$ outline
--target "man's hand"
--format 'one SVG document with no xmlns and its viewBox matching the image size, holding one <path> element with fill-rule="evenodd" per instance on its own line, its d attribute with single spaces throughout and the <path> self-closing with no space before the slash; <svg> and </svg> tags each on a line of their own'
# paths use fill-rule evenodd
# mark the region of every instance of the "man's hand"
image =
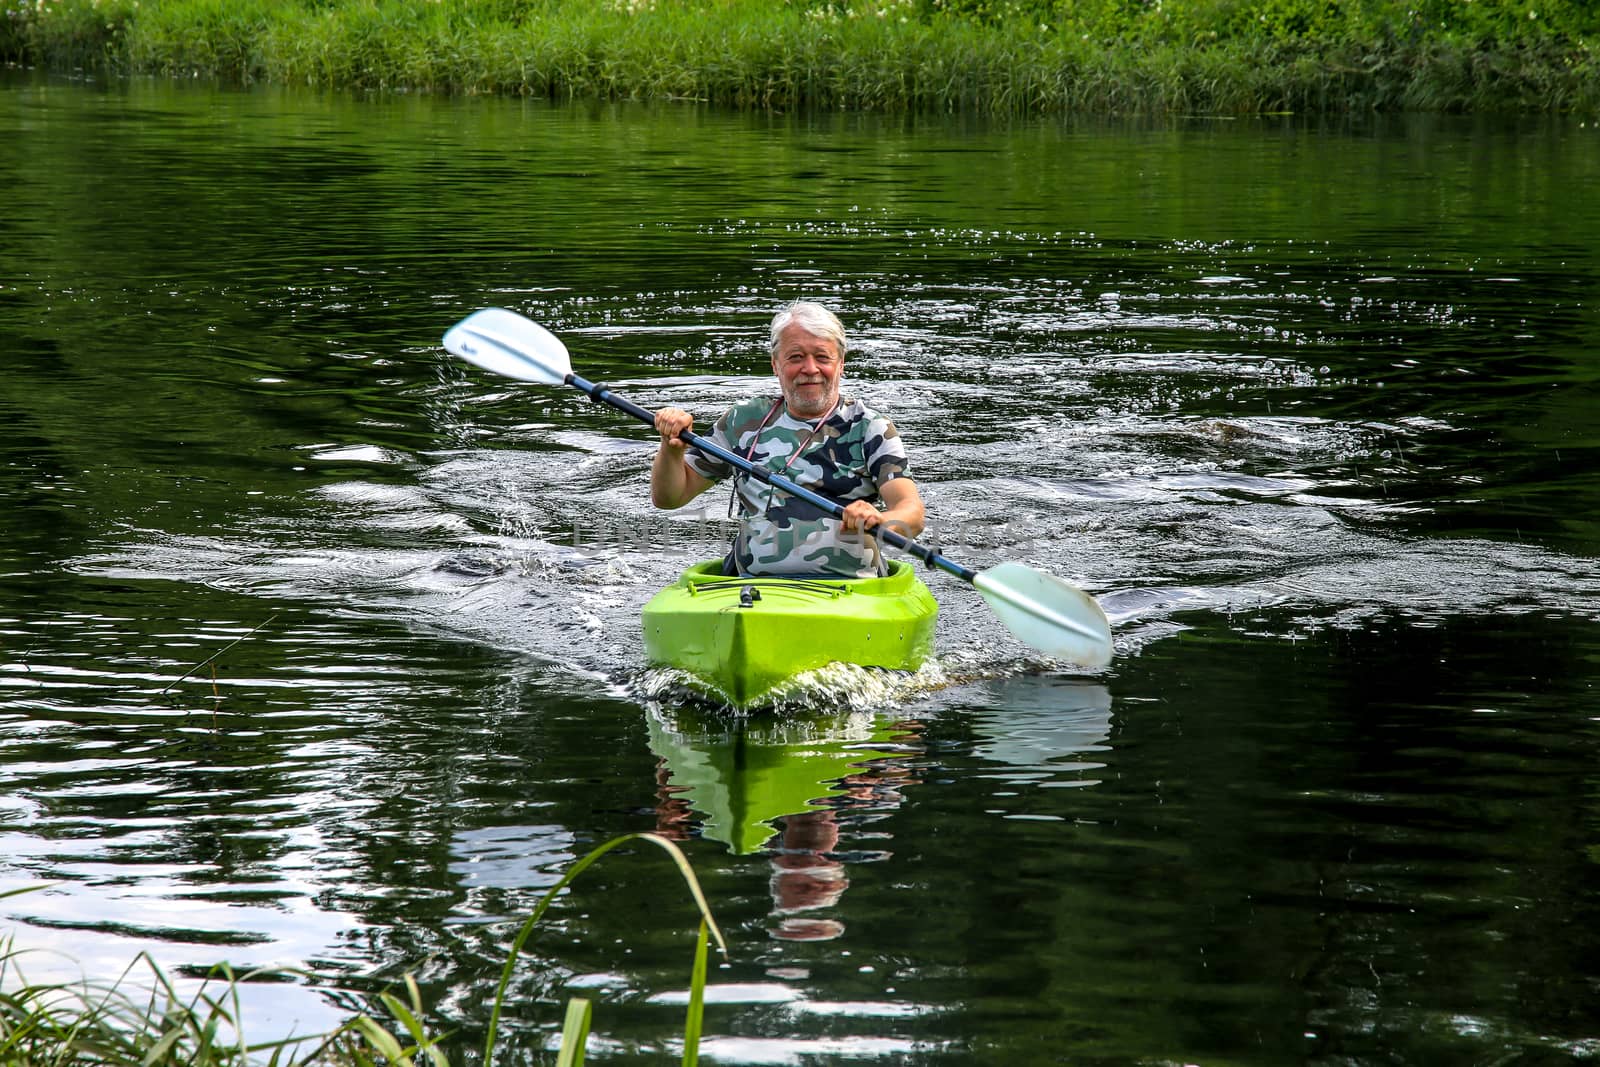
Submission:
<svg viewBox="0 0 1600 1067">
<path fill-rule="evenodd" d="M 883 516 L 873 504 L 864 500 L 856 500 L 845 506 L 841 519 L 843 532 L 865 531 L 881 523 Z"/>
<path fill-rule="evenodd" d="M 712 483 L 688 466 L 685 457 L 686 444 L 680 436 L 692 426 L 692 417 L 688 412 L 675 408 L 664 408 L 656 413 L 654 425 L 662 440 L 652 463 L 651 474 L 651 498 L 657 508 L 674 509 L 684 505 L 704 491 Z"/>
<path fill-rule="evenodd" d="M 655 428 L 662 438 L 662 446 L 681 453 L 686 446 L 680 435 L 691 428 L 693 419 L 689 413 L 680 409 L 668 407 L 660 410 L 656 413 L 654 424 Z"/>
<path fill-rule="evenodd" d="M 846 532 L 867 531 L 882 524 L 911 539 L 920 535 L 924 527 L 925 517 L 924 505 L 914 482 L 909 477 L 898 477 L 884 483 L 879 492 L 886 507 L 881 513 L 869 501 L 855 500 L 845 506 L 841 519 L 842 530 Z"/>
</svg>

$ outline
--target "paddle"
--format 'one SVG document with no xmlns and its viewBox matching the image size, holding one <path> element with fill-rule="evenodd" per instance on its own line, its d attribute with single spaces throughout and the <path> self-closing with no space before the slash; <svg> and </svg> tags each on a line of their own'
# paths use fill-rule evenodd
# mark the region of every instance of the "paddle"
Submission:
<svg viewBox="0 0 1600 1067">
<path fill-rule="evenodd" d="M 879 525 L 873 535 L 974 586 L 1004 624 L 1021 640 L 1046 654 L 1081 665 L 1096 667 L 1110 663 L 1112 648 L 1108 618 L 1091 596 L 1056 577 L 1017 562 L 1005 562 L 977 573 L 893 530 Z M 502 308 L 485 308 L 465 317 L 445 334 L 443 341 L 446 350 L 480 367 L 510 378 L 548 385 L 568 385 L 605 404 L 654 426 L 655 414 L 572 372 L 567 347 L 545 328 L 516 313 Z M 680 438 L 748 475 L 807 502 L 834 518 L 842 517 L 845 507 L 747 460 L 688 430 Z"/>
</svg>

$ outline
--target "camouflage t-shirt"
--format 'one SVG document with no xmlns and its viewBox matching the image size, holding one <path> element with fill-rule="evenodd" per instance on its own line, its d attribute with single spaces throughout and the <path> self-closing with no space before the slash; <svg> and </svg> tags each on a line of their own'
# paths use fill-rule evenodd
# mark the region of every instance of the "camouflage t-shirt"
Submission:
<svg viewBox="0 0 1600 1067">
<path fill-rule="evenodd" d="M 882 485 L 909 472 L 905 449 L 892 422 L 852 398 L 841 397 L 837 408 L 813 434 L 814 422 L 796 419 L 782 406 L 774 413 L 774 399 L 758 398 L 740 403 L 724 414 L 706 436 L 718 445 L 805 488 L 845 504 L 857 499 L 876 500 Z M 807 502 L 736 471 L 732 465 L 690 446 L 685 452 L 686 464 L 713 483 L 735 475 L 741 527 L 732 552 L 740 574 L 830 574 L 867 577 L 877 573 L 873 550 L 860 532 L 843 533 L 841 522 Z"/>
</svg>

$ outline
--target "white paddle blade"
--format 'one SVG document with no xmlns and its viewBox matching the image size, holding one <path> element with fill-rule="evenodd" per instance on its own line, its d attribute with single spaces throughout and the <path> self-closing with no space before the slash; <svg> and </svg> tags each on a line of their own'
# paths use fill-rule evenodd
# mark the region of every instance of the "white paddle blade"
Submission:
<svg viewBox="0 0 1600 1067">
<path fill-rule="evenodd" d="M 972 582 L 1004 624 L 1021 640 L 1045 654 L 1085 667 L 1103 667 L 1112 661 L 1112 641 L 1108 619 L 1096 601 L 1083 591 L 1054 576 L 1016 562 L 1005 562 L 976 575 Z"/>
<path fill-rule="evenodd" d="M 486 308 L 475 312 L 460 321 L 444 335 L 443 346 L 453 354 L 491 372 L 515 379 L 549 385 L 562 385 L 571 371 L 570 357 L 565 345 L 545 328 L 521 315 L 503 308 Z"/>
</svg>

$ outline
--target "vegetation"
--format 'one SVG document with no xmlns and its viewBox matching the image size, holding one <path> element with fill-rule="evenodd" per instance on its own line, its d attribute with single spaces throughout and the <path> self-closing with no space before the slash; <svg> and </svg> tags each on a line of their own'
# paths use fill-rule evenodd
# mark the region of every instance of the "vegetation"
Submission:
<svg viewBox="0 0 1600 1067">
<path fill-rule="evenodd" d="M 738 107 L 979 111 L 992 113 L 1349 111 L 1369 109 L 1478 110 L 1593 110 L 1600 101 L 1600 67 L 1595 56 L 1600 7 L 1585 0 L 595 0 L 1 0 L 0 59 L 44 66 L 368 89 L 520 94 L 556 98 L 694 99 Z"/>
<path fill-rule="evenodd" d="M 35 984 L 26 981 L 21 951 L 0 943 L 0 1063 L 15 1067 L 230 1067 L 326 1064 L 332 1067 L 370 1067 L 374 1065 L 450 1067 L 443 1034 L 428 1032 L 420 990 L 408 976 L 404 998 L 388 992 L 378 996 L 382 1018 L 359 1014 L 331 1033 L 309 1038 L 250 1043 L 240 1008 L 239 983 L 264 976 L 256 974 L 237 976 L 223 964 L 200 989 L 185 1001 L 172 981 L 146 956 L 134 962 L 148 968 L 152 983 L 130 991 L 126 983 L 134 968 L 117 983 Z M 617 846 L 645 841 L 664 849 L 674 861 L 701 915 L 691 975 L 681 1063 L 691 1067 L 697 1062 L 710 938 L 726 952 L 726 945 L 686 857 L 672 842 L 652 834 L 629 834 L 607 841 L 579 861 L 542 898 L 515 938 L 495 996 L 481 1062 L 493 1065 L 498 1028 L 507 989 L 522 949 L 551 903 L 590 864 Z M 581 1065 L 593 1008 L 587 1000 L 575 997 L 567 1005 L 557 1063 L 562 1067 Z"/>
</svg>

